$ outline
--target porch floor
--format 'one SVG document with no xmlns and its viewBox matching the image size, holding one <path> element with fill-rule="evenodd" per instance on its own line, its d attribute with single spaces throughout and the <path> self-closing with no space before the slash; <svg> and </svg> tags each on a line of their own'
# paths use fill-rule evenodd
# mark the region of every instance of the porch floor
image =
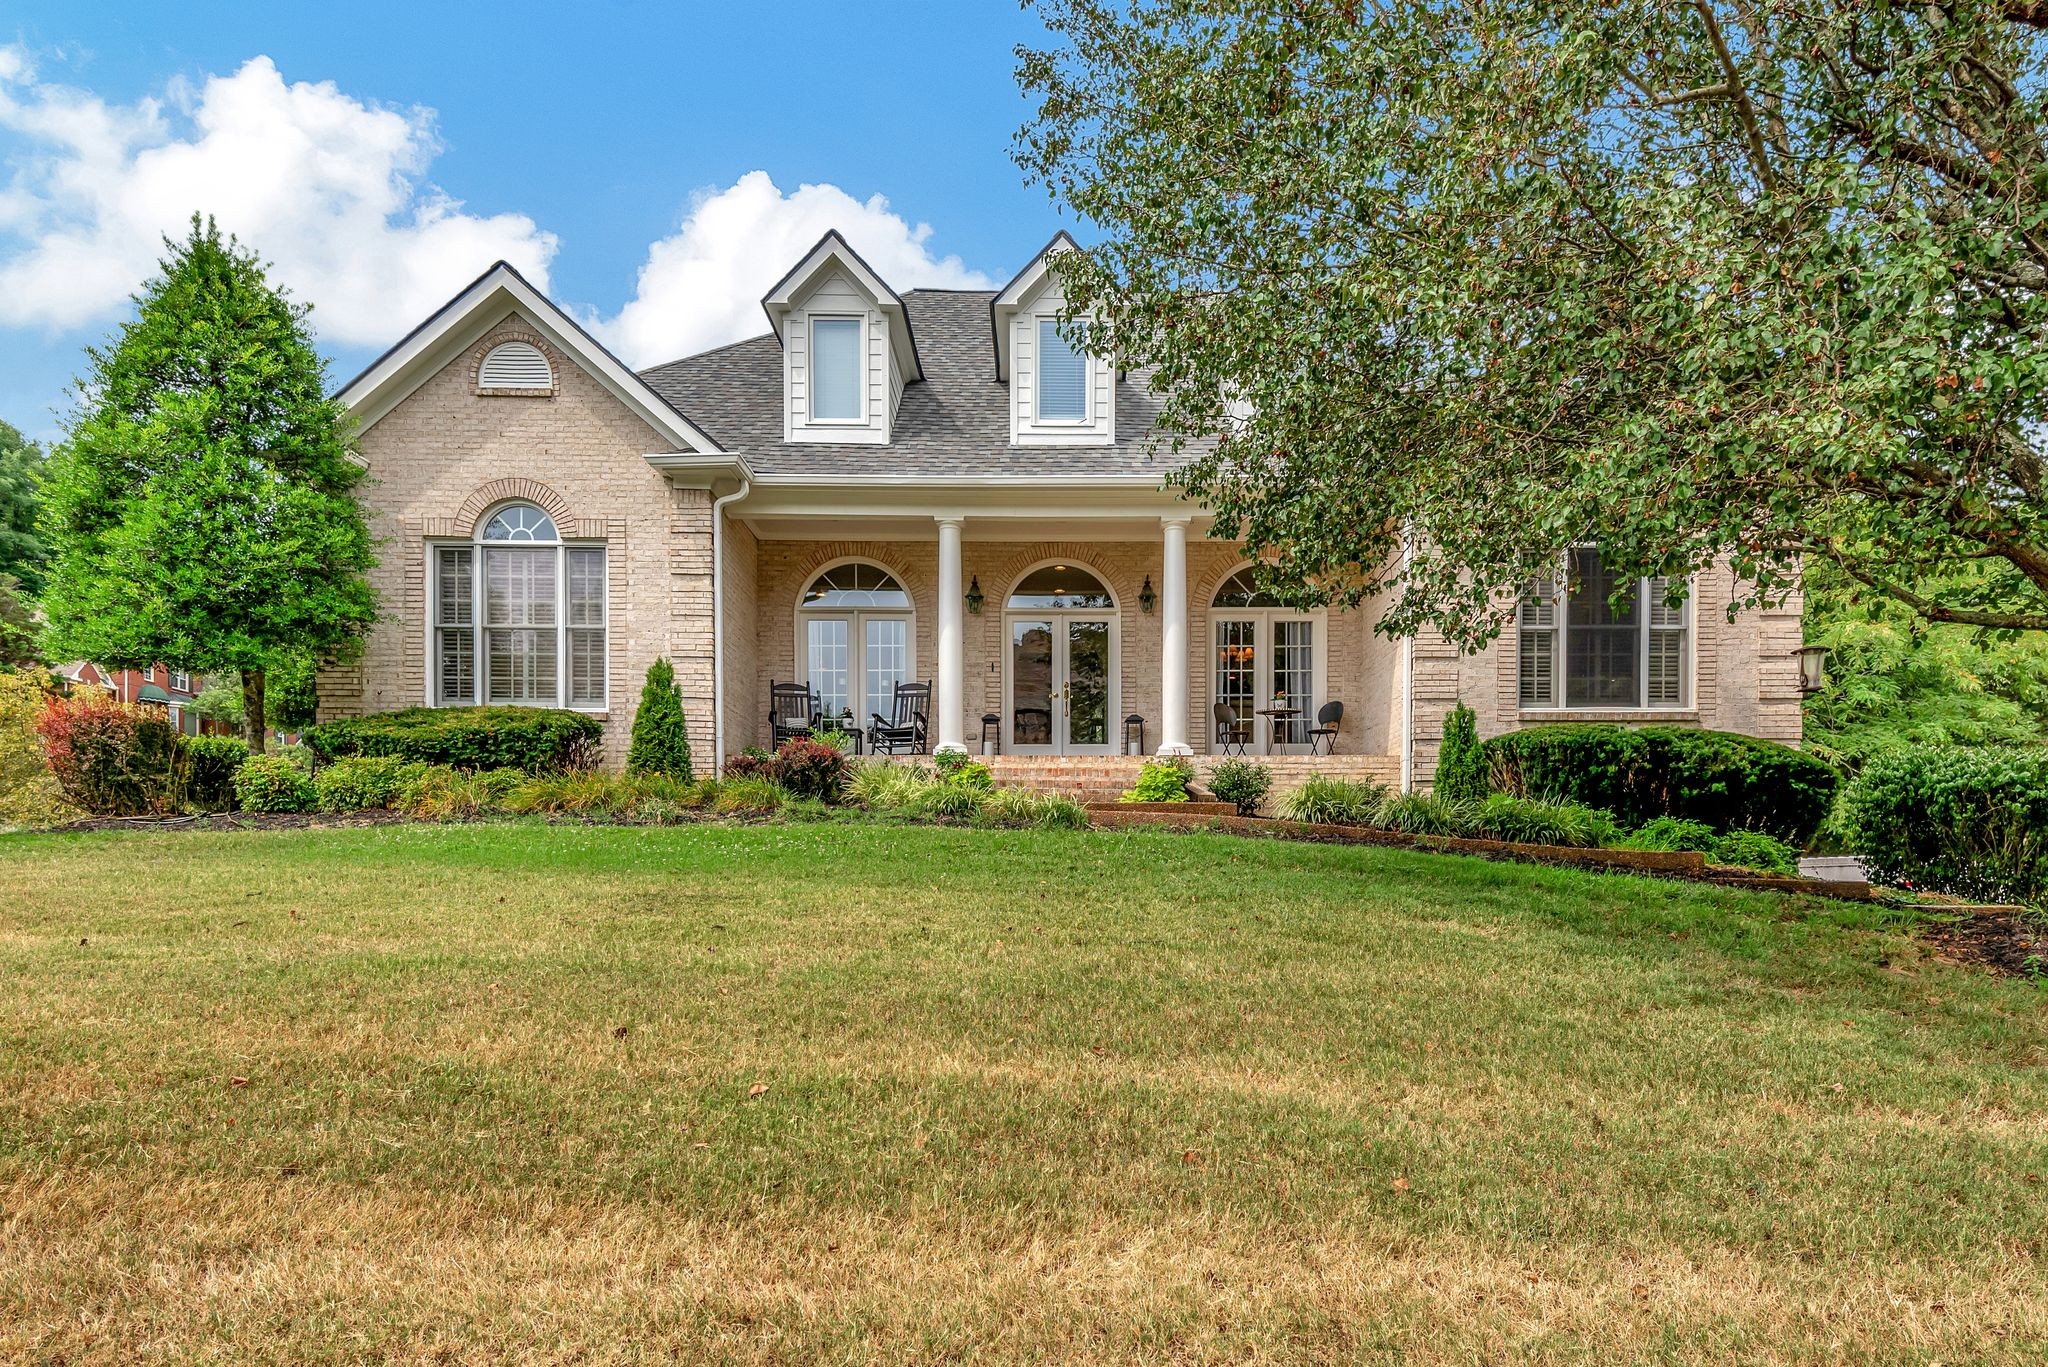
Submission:
<svg viewBox="0 0 2048 1367">
<path fill-rule="evenodd" d="M 1144 757 L 1107 755 L 1072 756 L 1000 755 L 975 758 L 990 767 L 998 785 L 1060 794 L 1084 801 L 1113 801 L 1135 782 Z M 1321 756 L 1297 755 L 1250 756 L 1274 771 L 1273 798 L 1301 785 L 1311 773 L 1355 781 L 1373 781 L 1398 787 L 1400 775 L 1399 755 L 1340 754 Z M 1194 755 L 1197 788 L 1207 789 L 1208 776 L 1222 756 Z M 928 756 L 901 756 L 899 761 L 931 763 Z"/>
</svg>

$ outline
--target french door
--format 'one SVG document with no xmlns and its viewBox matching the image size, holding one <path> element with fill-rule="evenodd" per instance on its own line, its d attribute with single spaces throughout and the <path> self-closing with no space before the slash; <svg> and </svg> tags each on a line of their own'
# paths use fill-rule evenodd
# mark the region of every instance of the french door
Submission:
<svg viewBox="0 0 2048 1367">
<path fill-rule="evenodd" d="M 910 622 L 907 616 L 867 613 L 811 613 L 804 616 L 805 680 L 817 695 L 822 717 L 842 718 L 850 711 L 855 729 L 865 727 L 873 713 L 892 718 L 895 685 L 911 680 Z"/>
<path fill-rule="evenodd" d="M 1008 632 L 1008 668 L 1006 672 L 1005 749 L 1013 753 L 1064 754 L 1107 754 L 1117 750 L 1115 638 L 1110 617 L 1082 614 L 1015 615 L 1005 620 Z"/>
<path fill-rule="evenodd" d="M 1326 694 L 1320 620 L 1315 616 L 1263 610 L 1230 615 L 1212 615 L 1213 699 L 1231 706 L 1240 722 L 1249 725 L 1250 750 L 1263 754 L 1304 753 L 1309 749 L 1307 733 Z"/>
</svg>

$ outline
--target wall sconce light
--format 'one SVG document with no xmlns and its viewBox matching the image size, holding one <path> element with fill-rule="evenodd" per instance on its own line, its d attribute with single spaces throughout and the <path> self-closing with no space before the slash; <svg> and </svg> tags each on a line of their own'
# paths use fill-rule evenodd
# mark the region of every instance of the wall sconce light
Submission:
<svg viewBox="0 0 2048 1367">
<path fill-rule="evenodd" d="M 1830 651 L 1829 647 L 1818 645 L 1805 645 L 1792 652 L 1799 664 L 1801 696 L 1810 696 L 1823 690 L 1826 684 L 1825 663 Z"/>
<path fill-rule="evenodd" d="M 968 612 L 972 615 L 978 616 L 982 614 L 985 603 L 985 597 L 978 585 L 978 575 L 972 577 L 969 588 L 965 596 L 965 601 Z"/>
<path fill-rule="evenodd" d="M 1148 574 L 1144 580 L 1138 598 L 1142 613 L 1152 615 L 1157 602 L 1157 596 Z"/>
</svg>

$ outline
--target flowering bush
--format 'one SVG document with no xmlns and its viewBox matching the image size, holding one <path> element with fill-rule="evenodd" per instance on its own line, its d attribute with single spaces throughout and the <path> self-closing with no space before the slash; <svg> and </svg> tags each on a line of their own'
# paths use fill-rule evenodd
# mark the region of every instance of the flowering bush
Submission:
<svg viewBox="0 0 2048 1367">
<path fill-rule="evenodd" d="M 70 802 L 90 813 L 131 817 L 171 810 L 178 792 L 181 760 L 180 738 L 164 714 L 115 700 L 96 691 L 79 696 L 50 698 L 35 726 L 51 772 Z"/>
<path fill-rule="evenodd" d="M 848 763 L 846 756 L 836 747 L 805 738 L 793 738 L 784 742 L 771 761 L 767 777 L 789 792 L 798 796 L 832 800 L 839 796 L 847 777 Z"/>
</svg>

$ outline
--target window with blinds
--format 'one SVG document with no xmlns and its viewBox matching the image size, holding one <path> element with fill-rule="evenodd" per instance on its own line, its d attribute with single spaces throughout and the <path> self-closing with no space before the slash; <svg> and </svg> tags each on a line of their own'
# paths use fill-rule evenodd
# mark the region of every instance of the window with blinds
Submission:
<svg viewBox="0 0 2048 1367">
<path fill-rule="evenodd" d="M 809 417 L 823 421 L 857 421 L 862 417 L 861 400 L 862 379 L 861 348 L 863 321 L 855 318 L 812 318 L 809 384 Z"/>
<path fill-rule="evenodd" d="M 502 704 L 602 709 L 608 702 L 607 552 L 602 545 L 563 545 L 551 520 L 530 505 L 510 505 L 487 522 L 477 544 L 434 546 L 431 560 L 432 700 L 438 705 Z"/>
<path fill-rule="evenodd" d="M 1037 370 L 1037 418 L 1041 421 L 1085 422 L 1088 418 L 1088 357 L 1061 334 L 1056 319 L 1039 319 Z"/>
<path fill-rule="evenodd" d="M 1691 645 L 1689 602 L 1669 603 L 1670 581 L 1664 578 L 1621 580 L 1606 567 L 1596 549 L 1578 548 L 1571 553 L 1568 591 L 1562 578 L 1540 578 L 1524 592 L 1517 609 L 1517 671 L 1519 704 L 1524 708 L 1673 709 L 1688 707 Z"/>
</svg>

